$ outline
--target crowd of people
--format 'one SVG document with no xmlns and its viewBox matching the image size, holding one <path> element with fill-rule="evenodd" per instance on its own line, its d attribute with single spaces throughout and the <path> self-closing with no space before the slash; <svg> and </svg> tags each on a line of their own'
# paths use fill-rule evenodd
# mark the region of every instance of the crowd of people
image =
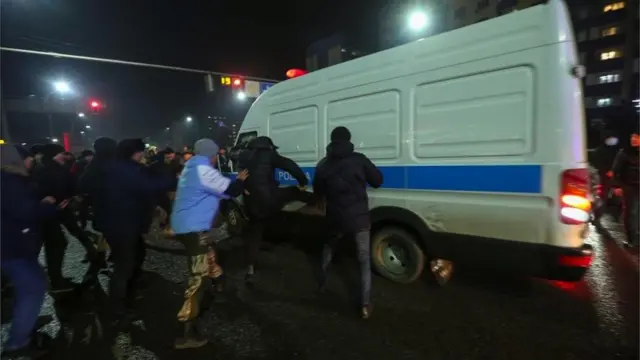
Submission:
<svg viewBox="0 0 640 360">
<path fill-rule="evenodd" d="M 220 211 L 223 202 L 241 195 L 249 222 L 242 236 L 246 247 L 246 283 L 250 289 L 255 280 L 255 264 L 267 219 L 290 201 L 296 199 L 319 204 L 325 209 L 332 235 L 327 241 L 319 265 L 318 287 L 321 291 L 326 283 L 327 273 L 337 241 L 344 236 L 352 236 L 357 244 L 362 286 L 359 313 L 365 319 L 371 315 L 368 197 L 366 187 L 380 187 L 383 180 L 381 174 L 367 157 L 355 151 L 348 128 L 338 127 L 332 132 L 326 156 L 318 165 L 313 183 L 314 196 L 304 191 L 309 180 L 295 162 L 279 154 L 272 140 L 264 136 L 255 138 L 241 151 L 236 164 L 239 171 L 232 180 L 228 156 L 212 139 L 201 139 L 180 154 L 168 148 L 156 153 L 148 150 L 141 139 L 114 140 L 106 137 L 96 140 L 92 150 L 84 150 L 77 159 L 58 144 L 37 145 L 29 149 L 19 146 L 5 145 L 1 147 L 2 183 L 2 247 L 1 251 L 3 284 L 10 283 L 14 290 L 14 305 L 12 326 L 2 355 L 7 357 L 26 356 L 33 358 L 46 354 L 48 350 L 33 344 L 34 330 L 46 292 L 60 293 L 97 283 L 98 272 L 110 264 L 113 270 L 109 282 L 109 336 L 112 340 L 127 332 L 138 316 L 133 305 L 146 252 L 143 237 L 149 230 L 158 208 L 162 209 L 164 232 L 183 244 L 188 258 L 189 280 L 182 307 L 177 310 L 177 320 L 184 324 L 184 333 L 173 345 L 179 349 L 200 347 L 208 342 L 197 329 L 204 290 L 220 293 L 225 287 L 224 271 L 217 261 L 211 229 Z M 84 246 L 89 267 L 80 285 L 62 276 L 62 268 L 68 243 L 64 230 Z M 298 181 L 299 187 L 281 188 L 273 175 L 276 167 L 289 173 Z M 37 258 L 44 245 L 46 272 Z"/>
</svg>

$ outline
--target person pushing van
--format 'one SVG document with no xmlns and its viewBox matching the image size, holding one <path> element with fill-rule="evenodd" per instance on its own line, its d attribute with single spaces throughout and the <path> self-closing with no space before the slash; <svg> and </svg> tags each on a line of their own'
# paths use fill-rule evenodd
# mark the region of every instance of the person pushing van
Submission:
<svg viewBox="0 0 640 360">
<path fill-rule="evenodd" d="M 357 255 L 361 271 L 361 316 L 365 319 L 369 318 L 372 310 L 370 299 L 371 278 L 370 259 L 370 223 L 367 189 L 367 185 L 377 189 L 383 182 L 383 176 L 373 163 L 363 154 L 354 152 L 354 146 L 351 142 L 351 133 L 346 127 L 338 126 L 331 133 L 331 141 L 326 150 L 326 157 L 319 162 L 316 169 L 313 185 L 314 194 L 326 199 L 326 214 L 331 230 L 331 235 L 322 252 L 321 267 L 318 281 L 321 292 L 327 283 L 327 271 L 339 238 L 345 235 L 354 237 L 357 247 Z"/>
</svg>

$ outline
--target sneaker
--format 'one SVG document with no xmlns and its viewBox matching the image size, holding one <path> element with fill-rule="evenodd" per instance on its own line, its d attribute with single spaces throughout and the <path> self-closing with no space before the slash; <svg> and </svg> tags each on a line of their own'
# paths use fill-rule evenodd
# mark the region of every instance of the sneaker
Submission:
<svg viewBox="0 0 640 360">
<path fill-rule="evenodd" d="M 194 337 L 184 338 L 177 338 L 174 344 L 175 349 L 188 349 L 199 348 L 207 344 L 208 340 L 203 338 L 199 336 L 192 336 Z"/>
<path fill-rule="evenodd" d="M 195 324 L 189 322 L 184 324 L 185 328 L 184 337 L 176 339 L 173 346 L 177 349 L 189 349 L 202 347 L 208 343 L 208 340 L 201 336 L 199 331 Z"/>
<path fill-rule="evenodd" d="M 373 310 L 373 306 L 371 305 L 363 305 L 361 309 L 361 318 L 365 320 L 370 318 L 371 314 Z"/>
</svg>

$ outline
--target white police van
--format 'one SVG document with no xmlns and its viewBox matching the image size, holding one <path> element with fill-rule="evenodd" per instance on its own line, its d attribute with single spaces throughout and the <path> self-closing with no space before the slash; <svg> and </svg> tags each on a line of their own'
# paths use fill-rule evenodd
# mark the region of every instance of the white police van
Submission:
<svg viewBox="0 0 640 360">
<path fill-rule="evenodd" d="M 324 157 L 331 130 L 340 125 L 350 129 L 356 150 L 367 155 L 384 174 L 384 186 L 369 192 L 372 222 L 372 258 L 375 269 L 384 276 L 397 282 L 408 283 L 420 277 L 426 257 L 483 264 L 550 279 L 578 280 L 591 263 L 592 248 L 584 243 L 589 215 L 589 174 L 586 161 L 583 97 L 580 78 L 582 73 L 568 11 L 563 1 L 551 0 L 544 4 L 307 74 L 275 85 L 256 100 L 246 116 L 236 142 L 241 143 L 261 134 L 271 137 L 281 154 L 295 160 L 312 180 L 316 164 Z M 280 172 L 276 175 L 281 184 L 295 184 L 290 174 Z"/>
</svg>

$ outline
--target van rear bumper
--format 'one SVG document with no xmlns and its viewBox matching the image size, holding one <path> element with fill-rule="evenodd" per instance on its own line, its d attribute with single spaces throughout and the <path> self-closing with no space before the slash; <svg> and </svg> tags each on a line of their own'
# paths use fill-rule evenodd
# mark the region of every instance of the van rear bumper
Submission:
<svg viewBox="0 0 640 360">
<path fill-rule="evenodd" d="M 532 275 L 551 280 L 574 281 L 579 281 L 584 275 L 590 266 L 595 254 L 592 246 L 584 243 L 581 247 L 575 248 L 551 247 L 546 250 L 547 254 L 543 262 L 547 264 L 545 271 L 538 274 L 532 274 Z"/>
<path fill-rule="evenodd" d="M 463 264 L 477 265 L 484 268 L 492 268 L 509 273 L 541 278 L 550 280 L 571 281 L 579 281 L 584 275 L 590 266 L 594 256 L 593 246 L 586 244 L 576 248 L 555 246 L 544 244 L 537 244 L 514 241 L 482 238 L 476 237 L 449 237 L 442 247 L 438 248 L 439 257 Z"/>
</svg>

